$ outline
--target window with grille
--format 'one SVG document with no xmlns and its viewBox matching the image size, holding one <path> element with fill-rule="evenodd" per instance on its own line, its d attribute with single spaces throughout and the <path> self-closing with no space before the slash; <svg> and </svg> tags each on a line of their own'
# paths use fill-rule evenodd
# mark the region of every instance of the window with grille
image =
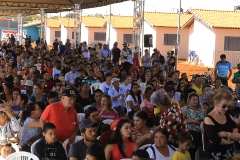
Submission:
<svg viewBox="0 0 240 160">
<path fill-rule="evenodd" d="M 227 51 L 240 51 L 240 37 L 235 37 L 225 36 L 224 43 L 224 50 Z"/>
<path fill-rule="evenodd" d="M 132 39 L 133 37 L 133 35 L 131 34 L 124 34 L 123 37 L 123 43 L 133 43 Z"/>
<path fill-rule="evenodd" d="M 61 31 L 55 31 L 55 37 L 59 37 L 60 39 L 61 35 Z"/>
<path fill-rule="evenodd" d="M 106 41 L 106 33 L 102 32 L 94 32 L 94 41 Z"/>
<path fill-rule="evenodd" d="M 175 45 L 176 43 L 177 38 L 177 34 L 164 34 L 164 45 Z"/>
</svg>

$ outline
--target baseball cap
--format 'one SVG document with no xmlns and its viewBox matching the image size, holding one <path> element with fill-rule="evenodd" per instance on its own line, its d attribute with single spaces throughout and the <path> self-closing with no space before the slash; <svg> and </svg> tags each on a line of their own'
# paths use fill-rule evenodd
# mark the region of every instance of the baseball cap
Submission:
<svg viewBox="0 0 240 160">
<path fill-rule="evenodd" d="M 121 45 L 126 46 L 127 46 L 127 43 L 124 43 Z"/>
<path fill-rule="evenodd" d="M 116 129 L 116 127 L 120 120 L 122 120 L 122 118 L 118 118 L 116 119 L 111 123 L 110 127 L 111 131 L 115 131 Z"/>
<path fill-rule="evenodd" d="M 76 97 L 75 91 L 71 89 L 67 89 L 62 92 L 62 96 L 72 97 Z"/>
<path fill-rule="evenodd" d="M 92 122 L 88 119 L 83 119 L 80 124 L 80 125 L 79 129 L 80 127 L 80 132 L 85 128 L 95 127 L 96 125 L 96 124 Z"/>
<path fill-rule="evenodd" d="M 115 82 L 116 81 L 120 81 L 120 79 L 118 78 L 114 78 L 111 80 L 111 84 Z"/>
<path fill-rule="evenodd" d="M 27 79 L 24 85 L 24 86 L 28 86 L 33 87 L 33 81 L 29 80 L 28 80 Z"/>
</svg>

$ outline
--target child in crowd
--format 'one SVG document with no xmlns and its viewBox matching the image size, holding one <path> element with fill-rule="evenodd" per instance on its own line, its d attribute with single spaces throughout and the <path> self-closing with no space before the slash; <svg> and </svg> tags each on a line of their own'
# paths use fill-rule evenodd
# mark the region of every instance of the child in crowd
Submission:
<svg viewBox="0 0 240 160">
<path fill-rule="evenodd" d="M 45 123 L 43 127 L 43 136 L 40 140 L 36 145 L 34 149 L 34 153 L 40 160 L 45 159 L 45 160 L 49 159 L 49 160 L 53 159 L 62 160 L 67 160 L 67 159 L 64 148 L 63 147 L 61 143 L 57 140 L 56 139 L 56 126 L 52 123 Z"/>
<path fill-rule="evenodd" d="M 0 160 L 4 160 L 6 157 L 12 153 L 12 148 L 11 143 L 6 143 L 3 145 L 1 145 L 0 149 L 1 157 L 0 155 Z"/>
<path fill-rule="evenodd" d="M 136 150 L 133 154 L 132 156 L 132 160 L 151 160 L 147 151 L 145 150 Z"/>
<path fill-rule="evenodd" d="M 191 160 L 190 154 L 189 154 L 188 150 L 190 147 L 192 142 L 192 138 L 191 137 L 188 133 L 184 132 L 182 132 L 178 134 L 178 150 L 173 154 L 172 159 L 173 160 Z"/>
</svg>

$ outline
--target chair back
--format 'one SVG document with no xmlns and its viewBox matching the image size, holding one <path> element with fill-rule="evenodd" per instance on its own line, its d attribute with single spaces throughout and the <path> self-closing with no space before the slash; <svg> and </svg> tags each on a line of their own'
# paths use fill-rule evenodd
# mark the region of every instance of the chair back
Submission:
<svg viewBox="0 0 240 160">
<path fill-rule="evenodd" d="M 83 108 L 84 112 L 86 112 L 87 111 L 90 106 L 91 108 L 91 105 L 88 105 Z"/>
<path fill-rule="evenodd" d="M 39 139 L 35 141 L 31 146 L 31 153 L 33 153 L 34 155 L 34 151 L 35 145 L 41 140 Z"/>
<path fill-rule="evenodd" d="M 35 155 L 31 153 L 27 152 L 20 151 L 22 152 L 16 152 L 11 154 L 4 159 L 7 160 L 39 160 L 39 158 Z"/>
<path fill-rule="evenodd" d="M 152 145 L 153 144 L 147 144 L 145 145 L 144 145 L 139 148 L 140 150 L 144 150 Z"/>
<path fill-rule="evenodd" d="M 102 121 L 104 124 L 109 124 L 109 125 L 115 120 L 110 119 L 106 119 Z"/>
<path fill-rule="evenodd" d="M 77 113 L 77 116 L 80 123 L 81 121 L 82 120 L 85 118 L 85 113 Z"/>
<path fill-rule="evenodd" d="M 63 148 L 65 149 L 66 156 L 67 154 L 67 146 L 69 142 L 69 139 L 67 139 L 63 142 L 62 146 L 63 144 Z M 81 136 L 76 136 L 75 141 L 73 142 L 77 142 L 81 140 L 82 139 L 84 138 Z"/>
<path fill-rule="evenodd" d="M 90 86 L 91 92 L 91 94 L 93 94 L 95 90 L 100 88 L 101 83 L 95 83 Z"/>
</svg>

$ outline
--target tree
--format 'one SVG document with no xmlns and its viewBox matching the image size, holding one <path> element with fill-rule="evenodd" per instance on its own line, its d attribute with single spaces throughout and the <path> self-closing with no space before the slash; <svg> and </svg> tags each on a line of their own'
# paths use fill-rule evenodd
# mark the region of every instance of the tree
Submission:
<svg viewBox="0 0 240 160">
<path fill-rule="evenodd" d="M 40 20 L 41 20 L 41 16 L 39 15 L 28 15 L 30 16 L 25 16 L 25 20 L 27 21 Z"/>
</svg>

